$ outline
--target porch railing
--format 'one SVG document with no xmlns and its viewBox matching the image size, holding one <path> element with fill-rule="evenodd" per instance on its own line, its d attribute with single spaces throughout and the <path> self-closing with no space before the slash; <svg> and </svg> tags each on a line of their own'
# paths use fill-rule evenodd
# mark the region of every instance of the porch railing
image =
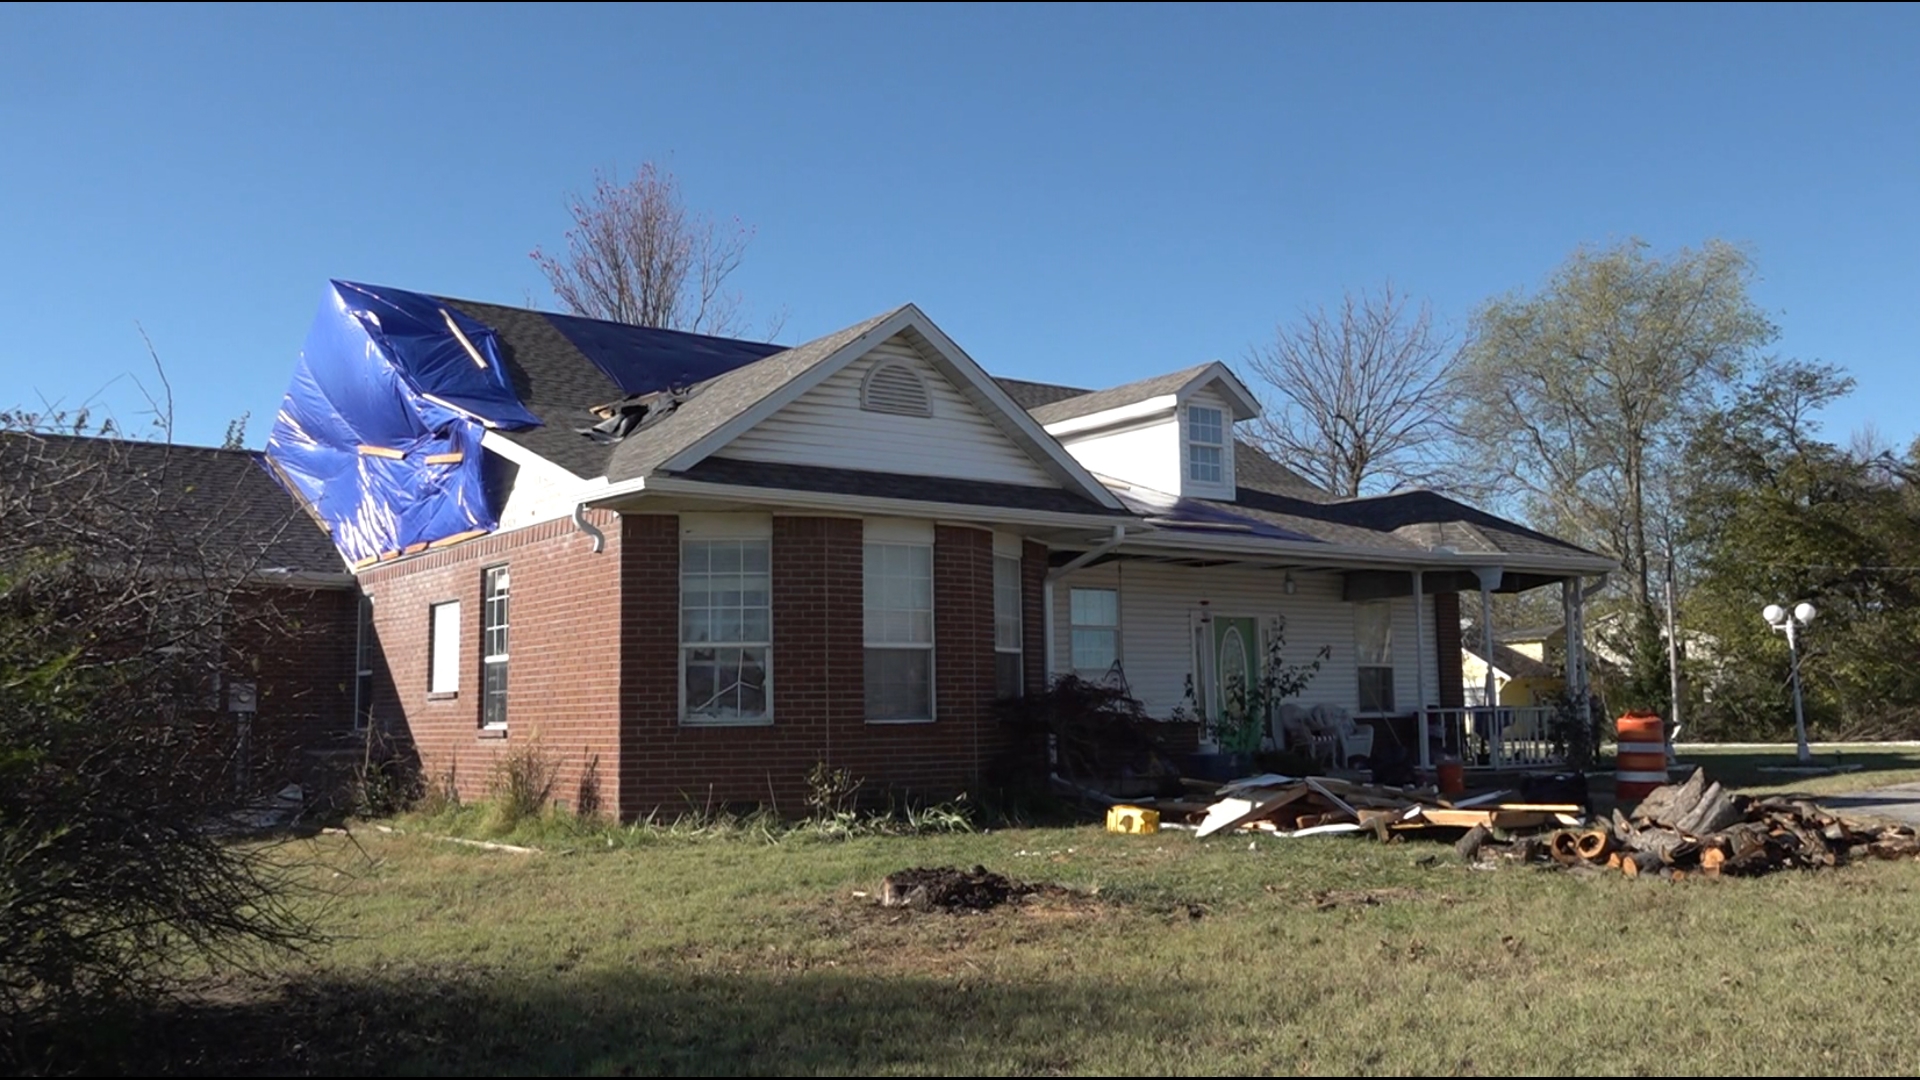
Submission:
<svg viewBox="0 0 1920 1080">
<path fill-rule="evenodd" d="M 1460 708 L 1429 708 L 1420 713 L 1421 762 L 1427 766 L 1444 756 L 1456 757 L 1469 767 L 1518 768 L 1563 765 L 1565 755 L 1555 747 L 1550 724 L 1555 710 L 1550 707 L 1479 706 Z"/>
</svg>

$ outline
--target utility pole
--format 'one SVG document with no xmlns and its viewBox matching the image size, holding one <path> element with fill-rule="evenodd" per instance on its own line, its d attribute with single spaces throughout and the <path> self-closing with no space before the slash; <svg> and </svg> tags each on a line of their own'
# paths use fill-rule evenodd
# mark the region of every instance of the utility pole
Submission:
<svg viewBox="0 0 1920 1080">
<path fill-rule="evenodd" d="M 1671 713 L 1669 718 L 1667 755 L 1670 765 L 1675 759 L 1673 745 L 1677 738 L 1682 718 L 1681 689 L 1674 586 L 1674 561 L 1669 548 L 1666 561 L 1665 586 L 1665 602 L 1670 673 Z"/>
</svg>

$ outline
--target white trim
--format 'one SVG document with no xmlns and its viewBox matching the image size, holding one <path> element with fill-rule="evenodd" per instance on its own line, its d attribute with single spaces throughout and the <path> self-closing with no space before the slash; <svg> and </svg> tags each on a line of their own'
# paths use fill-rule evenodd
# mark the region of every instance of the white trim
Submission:
<svg viewBox="0 0 1920 1080">
<path fill-rule="evenodd" d="M 1215 360 L 1178 390 L 1175 395 L 1183 406 L 1191 395 L 1216 382 L 1220 383 L 1233 406 L 1232 417 L 1234 421 L 1250 420 L 1262 414 L 1262 408 L 1259 401 L 1225 362 Z"/>
<path fill-rule="evenodd" d="M 934 522 L 924 519 L 893 517 L 868 517 L 863 520 L 863 542 L 907 544 L 930 546 L 935 542 Z"/>
<path fill-rule="evenodd" d="M 995 382 L 915 306 L 908 304 L 659 465 L 657 470 L 670 473 L 688 470 L 885 341 L 910 328 L 921 334 L 939 355 L 927 358 L 954 382 L 963 395 L 984 400 L 983 414 L 1006 434 L 1015 438 L 1049 473 L 1110 509 L 1122 509 L 1122 504 L 1001 390 Z"/>
</svg>

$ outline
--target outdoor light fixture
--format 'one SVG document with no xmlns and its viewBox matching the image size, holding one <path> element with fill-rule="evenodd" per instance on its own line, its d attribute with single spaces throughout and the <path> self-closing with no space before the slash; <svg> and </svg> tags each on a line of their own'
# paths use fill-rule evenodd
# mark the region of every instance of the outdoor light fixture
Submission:
<svg viewBox="0 0 1920 1080">
<path fill-rule="evenodd" d="M 1290 571 L 1285 573 L 1283 581 L 1283 592 L 1288 595 L 1294 595 L 1297 589 L 1297 585 Z"/>
<path fill-rule="evenodd" d="M 1795 605 L 1790 612 L 1777 604 L 1766 605 L 1761 614 L 1771 628 L 1785 633 L 1789 647 L 1791 667 L 1791 678 L 1796 725 L 1798 760 L 1804 764 L 1811 761 L 1804 716 L 1797 644 L 1797 629 L 1808 626 L 1818 613 L 1813 605 L 1804 601 Z"/>
</svg>

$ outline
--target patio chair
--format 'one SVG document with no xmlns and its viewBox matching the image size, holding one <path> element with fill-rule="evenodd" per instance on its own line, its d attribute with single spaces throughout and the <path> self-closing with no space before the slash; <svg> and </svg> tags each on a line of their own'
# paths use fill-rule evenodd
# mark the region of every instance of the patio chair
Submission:
<svg viewBox="0 0 1920 1080">
<path fill-rule="evenodd" d="M 1316 763 L 1330 764 L 1339 747 L 1336 737 L 1316 731 L 1311 722 L 1311 713 L 1306 709 L 1296 704 L 1281 704 L 1273 715 L 1279 727 L 1284 748 L 1303 752 Z"/>
<path fill-rule="evenodd" d="M 1374 736 L 1373 726 L 1357 723 L 1348 711 L 1342 707 L 1322 704 L 1314 707 L 1309 716 L 1309 725 L 1335 744 L 1339 764 L 1346 768 L 1355 757 L 1371 758 Z"/>
</svg>

